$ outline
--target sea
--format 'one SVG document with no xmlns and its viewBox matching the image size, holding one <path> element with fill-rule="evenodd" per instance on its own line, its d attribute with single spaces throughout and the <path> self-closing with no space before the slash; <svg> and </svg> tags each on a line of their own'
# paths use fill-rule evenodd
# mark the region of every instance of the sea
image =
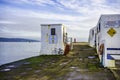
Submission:
<svg viewBox="0 0 120 80">
<path fill-rule="evenodd" d="M 40 55 L 41 43 L 39 42 L 0 42 L 0 65 L 1 65 L 13 62 L 24 59 L 36 56 L 39 56 Z"/>
</svg>

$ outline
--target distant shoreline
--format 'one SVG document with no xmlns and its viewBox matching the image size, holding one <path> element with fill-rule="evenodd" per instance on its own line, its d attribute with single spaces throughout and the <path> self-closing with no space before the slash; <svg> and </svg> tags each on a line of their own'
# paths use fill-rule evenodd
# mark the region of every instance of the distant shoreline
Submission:
<svg viewBox="0 0 120 80">
<path fill-rule="evenodd" d="M 0 37 L 0 42 L 41 42 L 38 40 L 29 39 L 19 38 L 6 38 Z"/>
</svg>

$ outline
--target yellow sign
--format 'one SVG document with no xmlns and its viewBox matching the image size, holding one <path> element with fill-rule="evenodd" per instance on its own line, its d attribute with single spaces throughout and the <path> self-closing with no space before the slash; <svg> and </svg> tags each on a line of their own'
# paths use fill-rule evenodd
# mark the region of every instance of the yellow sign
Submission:
<svg viewBox="0 0 120 80">
<path fill-rule="evenodd" d="M 107 32 L 112 38 L 116 33 L 116 31 L 112 28 L 110 28 Z"/>
</svg>

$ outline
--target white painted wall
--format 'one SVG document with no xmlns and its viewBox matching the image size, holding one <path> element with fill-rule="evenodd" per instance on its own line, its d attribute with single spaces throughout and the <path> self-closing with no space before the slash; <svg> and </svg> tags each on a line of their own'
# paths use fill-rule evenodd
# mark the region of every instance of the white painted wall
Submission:
<svg viewBox="0 0 120 80">
<path fill-rule="evenodd" d="M 64 47 L 63 34 L 65 35 L 66 31 L 64 26 L 61 24 L 42 24 L 41 27 L 41 54 L 45 55 L 50 54 L 59 54 L 60 49 L 62 49 L 64 52 Z M 51 35 L 51 28 L 55 28 L 55 32 L 56 34 L 55 35 Z M 53 38 L 54 42 L 53 44 L 52 42 L 52 37 L 55 37 Z"/>
<path fill-rule="evenodd" d="M 91 47 L 95 47 L 96 36 L 95 38 L 96 34 L 96 27 L 92 27 L 94 28 L 90 29 L 89 34 L 89 44 Z"/>
<path fill-rule="evenodd" d="M 99 27 L 99 22 L 100 24 L 100 32 L 97 33 L 97 42 L 99 45 L 97 45 L 97 49 L 98 51 L 99 47 L 103 42 L 105 46 L 104 57 L 103 61 L 104 60 L 105 60 L 103 64 L 105 67 L 115 67 L 115 61 L 113 61 L 117 59 L 119 59 L 120 61 L 120 50 L 107 50 L 107 48 L 113 48 L 111 49 L 120 48 L 120 43 L 119 45 L 120 41 L 120 15 L 102 15 L 99 20 L 97 27 L 98 29 Z M 116 31 L 116 35 L 115 33 L 114 36 L 111 37 L 108 33 L 107 33 L 110 28 L 112 28 Z M 116 25 L 112 26 L 107 26 L 107 22 L 110 21 L 116 21 L 117 22 Z M 113 54 L 111 55 L 109 55 L 115 59 L 113 60 L 112 59 L 108 59 L 107 55 L 109 54 Z M 119 20 L 119 24 L 118 22 Z"/>
</svg>

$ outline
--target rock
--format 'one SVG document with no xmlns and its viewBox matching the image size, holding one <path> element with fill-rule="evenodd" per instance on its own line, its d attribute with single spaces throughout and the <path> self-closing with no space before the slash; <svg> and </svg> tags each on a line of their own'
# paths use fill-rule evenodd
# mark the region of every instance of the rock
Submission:
<svg viewBox="0 0 120 80">
<path fill-rule="evenodd" d="M 32 68 L 26 68 L 26 70 L 32 70 Z"/>
<path fill-rule="evenodd" d="M 88 56 L 88 59 L 94 59 L 96 57 L 94 56 Z"/>
<path fill-rule="evenodd" d="M 22 76 L 28 74 L 26 73 L 28 72 L 23 72 L 19 74 Z"/>
<path fill-rule="evenodd" d="M 79 68 L 77 67 L 73 67 L 75 66 L 69 68 L 72 70 L 75 70 Z"/>
<path fill-rule="evenodd" d="M 76 71 L 81 72 L 86 72 L 90 70 L 86 69 L 76 69 Z"/>
<path fill-rule="evenodd" d="M 11 65 L 7 66 L 7 68 L 16 68 L 16 66 L 14 65 Z"/>
<path fill-rule="evenodd" d="M 38 73 L 42 70 L 35 70 L 34 73 Z"/>
<path fill-rule="evenodd" d="M 80 58 L 80 61 L 83 61 L 83 58 Z"/>
<path fill-rule="evenodd" d="M 31 63 L 30 62 L 26 62 L 23 64 L 27 65 Z"/>
<path fill-rule="evenodd" d="M 0 71 L 5 72 L 7 72 L 11 70 L 12 69 L 7 68 L 5 69 L 0 70 Z"/>
<path fill-rule="evenodd" d="M 63 62 L 65 63 L 61 63 L 60 65 L 65 65 L 69 62 Z"/>
</svg>

